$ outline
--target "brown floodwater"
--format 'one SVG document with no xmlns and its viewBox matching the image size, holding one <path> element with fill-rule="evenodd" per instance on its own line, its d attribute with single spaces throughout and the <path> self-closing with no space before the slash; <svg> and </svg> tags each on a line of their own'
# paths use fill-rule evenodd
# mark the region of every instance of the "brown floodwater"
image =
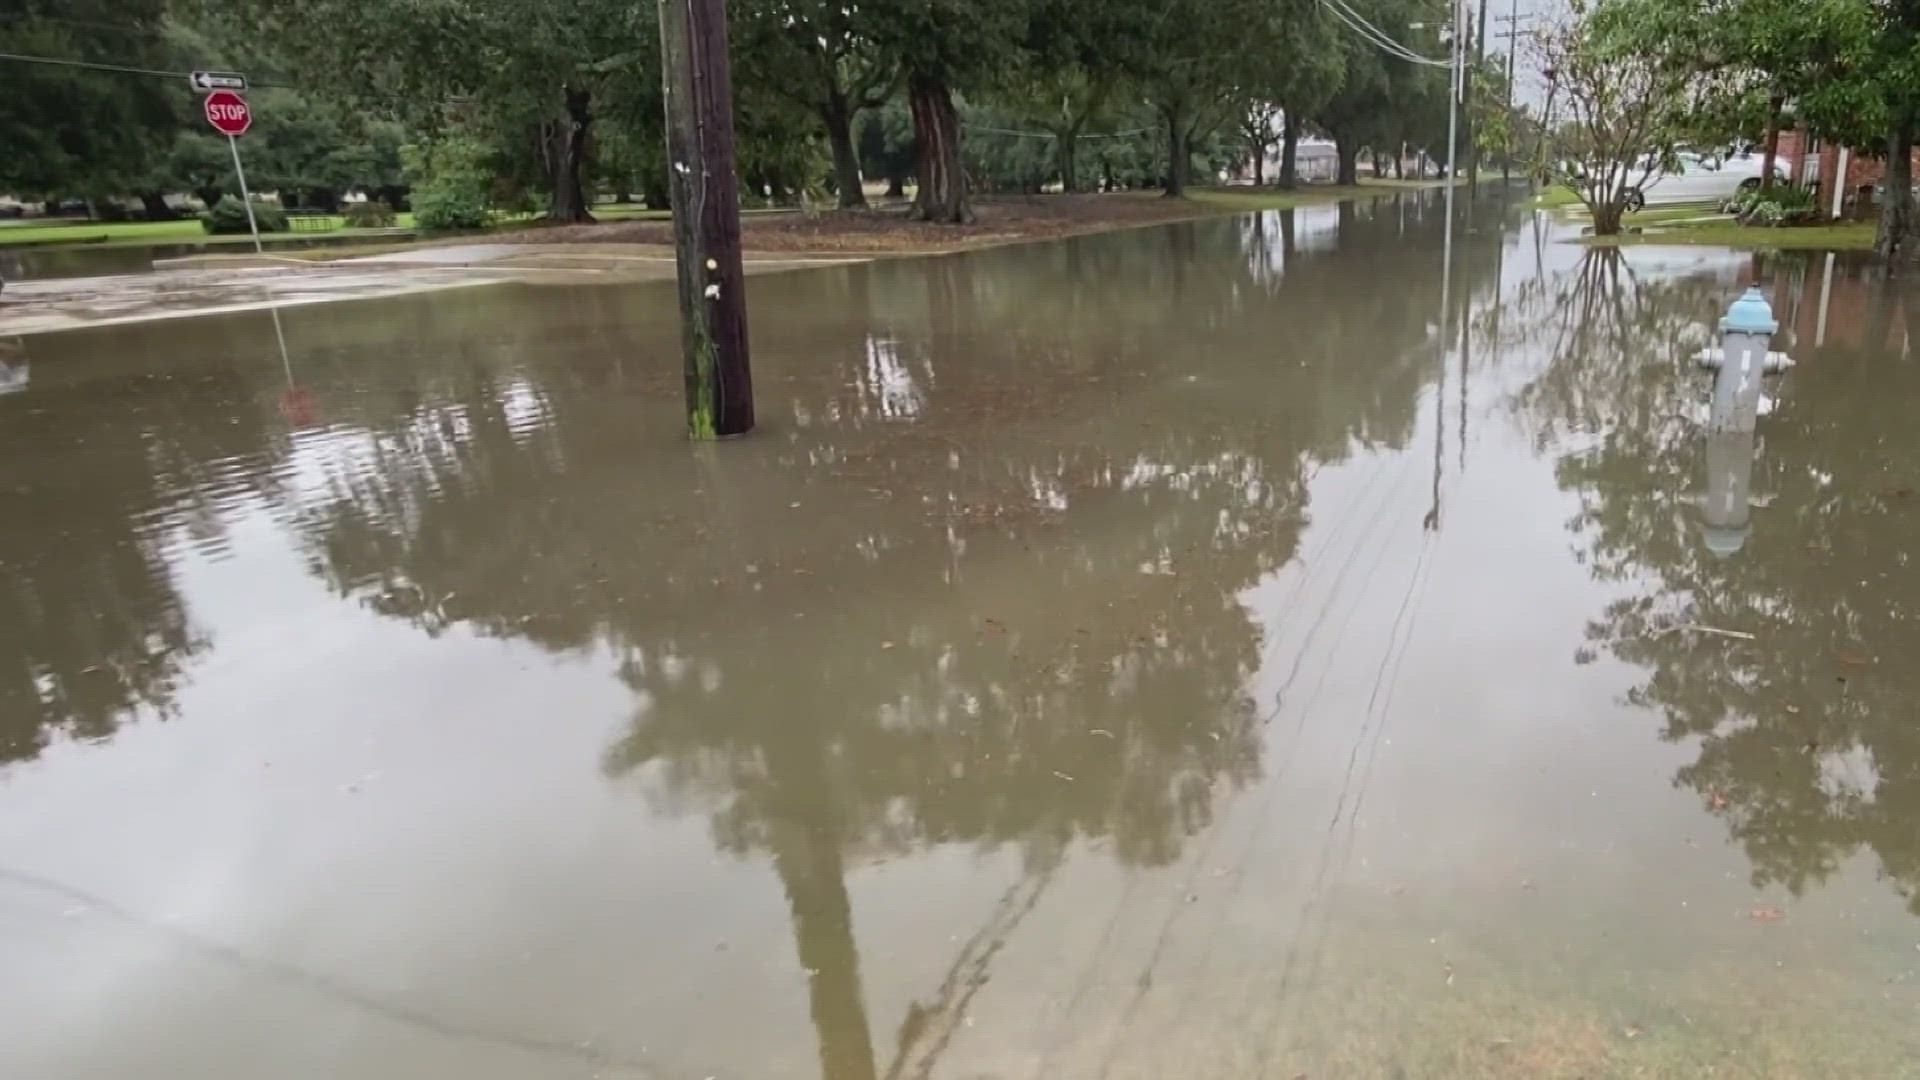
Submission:
<svg viewBox="0 0 1920 1080">
<path fill-rule="evenodd" d="M 1920 1065 L 1920 455 L 1920 293 L 1849 261 L 1648 248 L 1592 254 L 1516 208 L 1476 207 L 1443 281 L 1439 204 L 1406 197 L 977 252 L 771 275 L 749 282 L 760 430 L 736 443 L 685 442 L 672 287 L 494 285 L 306 308 L 260 312 L 28 336 L 0 351 L 0 1077 L 871 1080 L 1228 1077 L 1916 1076 Z M 1797 366 L 1772 380 L 1756 438 L 1707 441 L 1697 421 L 1712 378 L 1692 362 L 1740 284 L 1764 280 Z"/>
</svg>

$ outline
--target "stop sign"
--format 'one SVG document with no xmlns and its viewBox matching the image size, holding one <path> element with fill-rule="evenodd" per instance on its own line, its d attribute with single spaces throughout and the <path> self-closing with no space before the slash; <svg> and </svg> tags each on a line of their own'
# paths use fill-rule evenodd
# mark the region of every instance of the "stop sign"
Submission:
<svg viewBox="0 0 1920 1080">
<path fill-rule="evenodd" d="M 207 120 L 216 130 L 231 137 L 243 134 L 251 127 L 251 116 L 248 104 L 241 95 L 229 90 L 217 90 L 207 95 L 204 100 L 204 112 Z"/>
</svg>

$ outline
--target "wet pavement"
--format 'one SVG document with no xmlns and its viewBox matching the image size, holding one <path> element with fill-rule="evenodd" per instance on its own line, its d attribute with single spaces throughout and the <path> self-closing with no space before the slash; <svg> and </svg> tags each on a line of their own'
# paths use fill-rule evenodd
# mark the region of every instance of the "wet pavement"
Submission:
<svg viewBox="0 0 1920 1080">
<path fill-rule="evenodd" d="M 1920 295 L 1849 262 L 1647 248 L 1587 254 L 1518 212 L 1479 207 L 1443 284 L 1438 201 L 1414 197 L 765 277 L 751 283 L 760 432 L 719 446 L 685 443 L 671 285 L 489 286 L 284 310 L 115 326 L 5 340 L 0 351 L 0 1010 L 4 1077 L 772 1078 L 1906 1076 L 1920 1072 L 1920 578 L 1908 555 L 1920 516 L 1920 362 L 1908 351 Z M 1793 357 L 1754 439 L 1707 441 L 1695 418 L 1712 379 L 1692 361 L 1739 285 L 1763 278 Z"/>
<path fill-rule="evenodd" d="M 441 244 L 376 255 L 344 256 L 330 260 L 304 259 L 285 254 L 221 253 L 152 260 L 142 253 L 140 262 L 115 273 L 45 277 L 11 282 L 0 296 L 0 337 L 375 298 L 476 285 L 508 283 L 565 285 L 673 281 L 676 266 L 671 248 L 638 244 Z M 751 275 L 862 262 L 871 256 L 810 257 L 757 253 L 746 257 L 744 270 Z"/>
</svg>

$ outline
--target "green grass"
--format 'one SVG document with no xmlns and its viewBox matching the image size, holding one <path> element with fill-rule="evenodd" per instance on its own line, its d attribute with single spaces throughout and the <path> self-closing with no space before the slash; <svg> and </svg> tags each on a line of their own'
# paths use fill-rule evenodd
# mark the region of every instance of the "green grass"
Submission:
<svg viewBox="0 0 1920 1080">
<path fill-rule="evenodd" d="M 638 203 L 621 204 L 615 203 L 596 204 L 592 209 L 593 216 L 601 221 L 646 220 L 668 220 L 671 216 L 670 211 L 648 209 Z"/>
<path fill-rule="evenodd" d="M 182 220 L 155 222 L 63 222 L 58 224 L 18 225 L 0 228 L 0 246 L 19 245 L 50 247 L 74 245 L 142 246 L 146 245 L 252 243 L 250 234 L 208 235 L 195 217 Z M 370 231 L 341 228 L 322 232 L 262 233 L 263 242 L 309 241 L 322 238 L 364 235 Z M 397 228 L 410 229 L 415 225 L 410 212 L 397 215 Z"/>
<path fill-rule="evenodd" d="M 1643 227 L 1667 225 L 1677 225 L 1701 218 L 1716 218 L 1716 222 L 1694 222 L 1700 225 L 1732 221 L 1731 216 L 1721 215 L 1717 205 L 1704 203 L 1670 205 L 1624 215 L 1623 223 L 1631 227 Z"/>
<path fill-rule="evenodd" d="M 1304 185 L 1291 191 L 1272 187 L 1195 188 L 1189 190 L 1187 197 L 1192 201 L 1227 211 L 1251 211 L 1286 208 L 1358 198 L 1380 197 L 1412 187 L 1439 186 L 1438 182 L 1381 182 L 1356 185 Z"/>
<path fill-rule="evenodd" d="M 236 243 L 251 244 L 250 234 L 207 235 L 195 217 L 182 220 L 161 222 L 104 222 L 64 221 L 42 224 L 0 224 L 0 248 L 16 245 L 40 247 L 80 246 L 223 245 Z M 291 232 L 262 234 L 263 243 L 369 240 L 396 234 L 380 230 L 361 230 L 342 227 L 322 232 Z M 669 220 L 670 211 L 648 209 L 639 204 L 606 203 L 595 206 L 592 213 L 601 221 Z M 404 212 L 397 215 L 396 229 L 411 230 L 416 226 L 412 213 Z M 498 222 L 499 228 L 516 228 L 528 224 L 530 219 L 520 218 Z"/>
<path fill-rule="evenodd" d="M 1768 250 L 1815 249 L 1826 250 L 1871 250 L 1876 231 L 1875 224 L 1850 222 L 1817 226 L 1773 228 L 1743 226 L 1730 219 L 1690 224 L 1676 224 L 1636 234 L 1625 234 L 1608 237 L 1583 237 L 1583 242 L 1598 246 L 1655 245 L 1695 245 Z"/>
<path fill-rule="evenodd" d="M 1562 185 L 1552 185 L 1541 190 L 1535 197 L 1532 203 L 1535 208 L 1552 209 L 1560 209 L 1582 205 L 1581 200 L 1572 190 Z"/>
</svg>

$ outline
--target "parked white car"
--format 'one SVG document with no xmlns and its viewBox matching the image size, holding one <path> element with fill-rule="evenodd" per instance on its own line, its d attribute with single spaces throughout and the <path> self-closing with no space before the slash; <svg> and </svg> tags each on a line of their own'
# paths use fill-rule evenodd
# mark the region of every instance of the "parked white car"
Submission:
<svg viewBox="0 0 1920 1080">
<path fill-rule="evenodd" d="M 1742 191 L 1758 187 L 1761 183 L 1764 155 L 1756 150 L 1724 157 L 1685 151 L 1679 155 L 1681 171 L 1652 177 L 1641 189 L 1646 204 L 1719 203 Z M 1774 166 L 1775 184 L 1788 183 L 1788 172 L 1777 160 Z"/>
</svg>

